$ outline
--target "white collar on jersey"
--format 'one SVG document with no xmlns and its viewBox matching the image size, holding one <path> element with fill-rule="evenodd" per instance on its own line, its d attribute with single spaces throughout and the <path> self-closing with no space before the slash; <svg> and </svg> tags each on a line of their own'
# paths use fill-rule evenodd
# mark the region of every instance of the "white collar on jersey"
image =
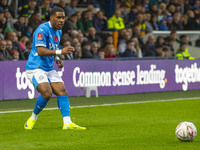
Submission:
<svg viewBox="0 0 200 150">
<path fill-rule="evenodd" d="M 52 28 L 50 21 L 48 21 L 50 27 Z"/>
</svg>

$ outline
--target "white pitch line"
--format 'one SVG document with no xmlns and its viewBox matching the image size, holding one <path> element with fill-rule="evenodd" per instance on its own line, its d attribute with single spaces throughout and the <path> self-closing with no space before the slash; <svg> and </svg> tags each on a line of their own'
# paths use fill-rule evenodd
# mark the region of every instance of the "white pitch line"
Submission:
<svg viewBox="0 0 200 150">
<path fill-rule="evenodd" d="M 158 100 L 145 101 L 129 102 L 115 103 L 107 104 L 91 105 L 76 106 L 72 107 L 71 108 L 71 109 L 78 108 L 96 107 L 110 106 L 117 105 L 135 104 L 147 103 L 162 102 L 177 101 L 193 100 L 197 100 L 200 99 L 200 97 L 193 97 L 191 98 L 180 98 L 174 99 Z M 33 111 L 33 109 L 30 109 L 26 110 L 22 110 L 6 111 L 0 111 L 0 114 L 9 113 L 25 112 L 29 112 Z M 57 107 L 55 108 L 46 108 L 43 110 L 54 110 L 58 109 Z"/>
</svg>

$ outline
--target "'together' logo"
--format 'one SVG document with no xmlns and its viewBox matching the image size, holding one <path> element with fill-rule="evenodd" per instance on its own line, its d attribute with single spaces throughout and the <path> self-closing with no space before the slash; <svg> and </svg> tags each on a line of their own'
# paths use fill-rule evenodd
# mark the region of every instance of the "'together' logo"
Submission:
<svg viewBox="0 0 200 150">
<path fill-rule="evenodd" d="M 35 91 L 34 87 L 30 81 L 28 79 L 26 75 L 26 74 L 25 70 L 24 72 L 20 72 L 20 68 L 18 67 L 17 66 L 16 79 L 17 89 L 19 90 L 23 90 L 21 89 L 26 90 L 28 88 L 31 90 L 29 91 L 28 92 L 28 97 L 29 99 L 33 99 L 35 95 Z"/>
<path fill-rule="evenodd" d="M 177 64 L 175 67 L 175 82 L 178 83 L 184 83 L 182 84 L 182 88 L 184 91 L 188 90 L 188 83 L 191 83 L 200 82 L 200 68 L 197 67 L 197 63 L 193 63 L 195 64 L 191 64 L 191 67 L 186 67 L 182 68 Z"/>
</svg>

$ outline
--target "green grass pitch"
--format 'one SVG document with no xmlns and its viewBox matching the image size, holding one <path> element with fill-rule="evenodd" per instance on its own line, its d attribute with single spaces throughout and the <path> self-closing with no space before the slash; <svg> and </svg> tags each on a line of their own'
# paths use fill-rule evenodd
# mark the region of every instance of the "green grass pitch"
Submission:
<svg viewBox="0 0 200 150">
<path fill-rule="evenodd" d="M 72 109 L 71 110 L 71 116 L 73 121 L 78 124 L 87 127 L 87 130 L 83 131 L 62 131 L 62 118 L 58 109 L 52 110 L 45 110 L 41 112 L 33 130 L 27 131 L 23 129 L 24 124 L 32 112 L 1 113 L 4 111 L 9 111 L 33 109 L 36 100 L 26 100 L 4 101 L 0 102 L 0 145 L 0 150 L 189 150 L 200 150 L 200 137 L 197 131 L 197 136 L 193 142 L 179 142 L 175 135 L 175 129 L 178 124 L 183 121 L 189 121 L 194 123 L 198 131 L 200 128 L 200 90 L 193 90 L 195 91 L 180 92 L 147 93 L 145 94 L 119 95 L 111 96 L 100 96 L 99 98 L 71 97 L 70 100 Z M 52 98 L 46 108 L 56 108 L 57 106 L 55 98 Z M 116 105 L 111 105 L 118 103 L 127 103 L 132 102 L 128 104 Z M 107 106 L 103 106 L 100 104 L 112 104 Z M 95 105 L 95 107 L 87 107 L 87 105 Z M 86 107 L 77 108 L 77 106 L 84 106 Z M 155 100 L 167 100 L 161 102 Z M 142 102 L 144 103 L 133 103 L 136 102 Z M 173 101 L 167 101 L 173 99 Z"/>
</svg>

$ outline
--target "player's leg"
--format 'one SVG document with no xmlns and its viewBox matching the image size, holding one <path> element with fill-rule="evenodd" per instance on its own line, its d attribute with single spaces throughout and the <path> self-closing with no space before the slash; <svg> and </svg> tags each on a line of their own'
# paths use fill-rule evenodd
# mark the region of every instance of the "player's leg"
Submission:
<svg viewBox="0 0 200 150">
<path fill-rule="evenodd" d="M 51 83 L 52 89 L 54 94 L 57 95 L 57 100 L 58 106 L 61 112 L 63 119 L 63 124 L 64 122 L 63 129 L 64 130 L 70 129 L 77 130 L 83 130 L 87 129 L 85 127 L 81 127 L 72 122 L 70 118 L 70 104 L 68 98 L 68 94 L 65 87 L 63 82 L 53 82 Z"/>
<path fill-rule="evenodd" d="M 37 115 L 44 109 L 47 104 L 48 100 L 51 98 L 52 94 L 52 90 L 50 84 L 47 82 L 43 83 L 42 83 L 37 86 L 37 90 L 39 91 L 41 95 L 38 98 L 35 105 L 33 112 L 34 115 L 33 118 L 34 119 L 36 120 L 37 119 Z"/>
<path fill-rule="evenodd" d="M 38 98 L 37 100 L 31 116 L 27 121 L 24 126 L 25 129 L 32 129 L 37 119 L 38 114 L 43 110 L 46 105 L 48 101 L 51 97 L 52 93 L 52 90 L 48 80 L 47 77 L 46 73 L 42 70 L 38 69 L 34 71 L 29 71 L 27 74 L 28 79 L 32 82 L 35 87 L 41 94 Z"/>
</svg>

